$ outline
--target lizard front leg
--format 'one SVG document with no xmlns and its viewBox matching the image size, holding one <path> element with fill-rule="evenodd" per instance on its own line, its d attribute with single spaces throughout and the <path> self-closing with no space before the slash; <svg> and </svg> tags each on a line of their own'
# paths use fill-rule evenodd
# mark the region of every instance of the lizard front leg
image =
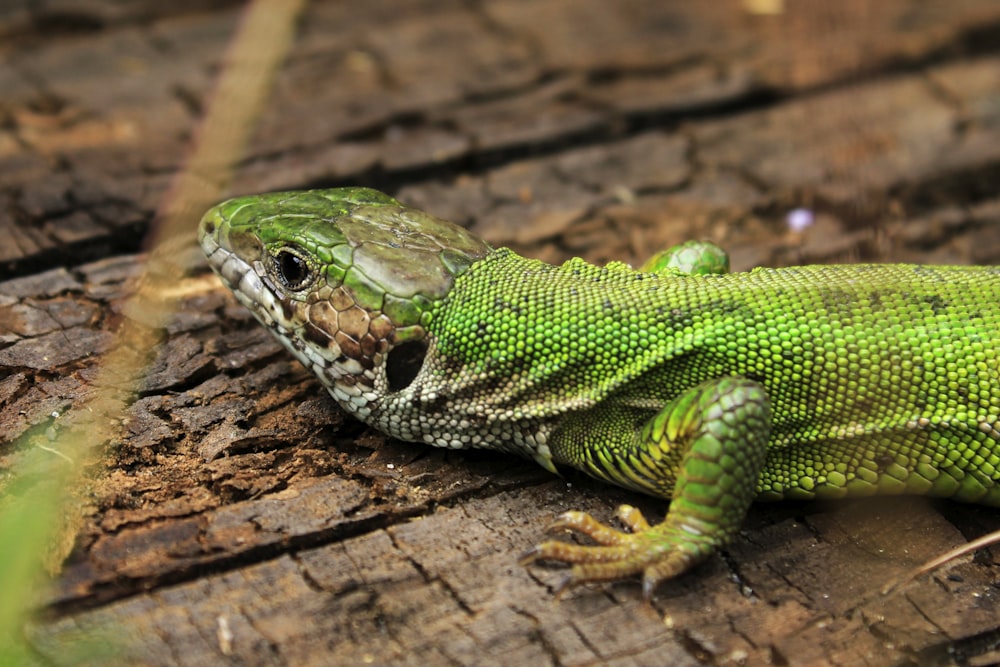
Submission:
<svg viewBox="0 0 1000 667">
<path fill-rule="evenodd" d="M 691 240 L 668 248 L 653 255 L 639 269 L 639 271 L 665 274 L 676 273 L 691 275 L 726 274 L 730 269 L 730 262 L 728 254 L 719 246 L 711 242 Z"/>
<path fill-rule="evenodd" d="M 543 559 L 574 564 L 559 590 L 584 583 L 616 580 L 642 572 L 644 597 L 650 597 L 658 583 L 692 567 L 728 541 L 737 530 L 755 494 L 758 479 L 765 462 L 770 428 L 770 400 L 762 385 L 738 376 L 707 381 L 679 395 L 653 417 L 629 432 L 628 424 L 635 419 L 635 409 L 626 404 L 604 405 L 573 417 L 553 435 L 551 446 L 555 461 L 577 467 L 600 479 L 673 500 L 663 523 L 649 525 L 637 510 L 628 506 L 619 507 L 619 516 L 632 532 L 617 531 L 582 512 L 566 512 L 558 518 L 552 528 L 573 530 L 591 537 L 598 546 L 581 546 L 559 541 L 545 541 L 525 554 L 525 562 Z"/>
</svg>

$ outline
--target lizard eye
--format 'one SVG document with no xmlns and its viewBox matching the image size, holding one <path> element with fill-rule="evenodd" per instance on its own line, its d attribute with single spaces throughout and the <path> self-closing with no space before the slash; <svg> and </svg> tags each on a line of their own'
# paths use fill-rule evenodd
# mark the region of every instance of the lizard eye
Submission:
<svg viewBox="0 0 1000 667">
<path fill-rule="evenodd" d="M 296 253 L 288 249 L 282 249 L 273 256 L 274 271 L 284 287 L 295 292 L 307 286 L 312 281 L 313 271 L 308 262 Z"/>
<path fill-rule="evenodd" d="M 394 392 L 404 389 L 410 385 L 416 377 L 422 367 L 426 354 L 427 346 L 425 341 L 421 340 L 402 343 L 389 351 L 386 363 L 386 374 L 390 391 Z"/>
</svg>

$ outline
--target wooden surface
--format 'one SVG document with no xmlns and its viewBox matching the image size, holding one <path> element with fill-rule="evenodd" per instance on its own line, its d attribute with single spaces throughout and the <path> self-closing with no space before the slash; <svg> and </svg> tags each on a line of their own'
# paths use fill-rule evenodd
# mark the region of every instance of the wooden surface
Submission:
<svg viewBox="0 0 1000 667">
<path fill-rule="evenodd" d="M 631 502 L 656 517 L 664 504 L 572 475 L 556 479 L 533 464 L 483 452 L 447 452 L 388 440 L 343 415 L 315 381 L 252 321 L 209 273 L 191 243 L 177 287 L 180 310 L 98 477 L 74 550 L 28 634 L 42 664 L 64 663 L 66 642 L 88 630 L 115 636 L 127 664 L 378 664 L 847 665 L 946 664 L 956 640 L 999 632 L 1000 554 L 989 548 L 883 596 L 878 588 L 929 558 L 1000 526 L 997 510 L 917 499 L 756 506 L 731 548 L 643 603 L 635 582 L 577 591 L 553 603 L 559 569 L 516 565 L 555 513 L 575 507 L 609 519 L 618 503 Z M 784 15 L 753 15 L 739 2 L 552 0 L 470 2 L 369 0 L 364 3 L 311 4 L 232 192 L 354 184 L 372 185 L 470 228 L 490 241 L 545 260 L 639 261 L 661 245 L 707 237 L 733 250 L 734 269 L 808 262 L 895 261 L 998 264 L 1000 259 L 1000 8 L 994 0 L 787 2 Z M 39 10 L 30 1 L 0 6 L 0 470 L 16 465 L 27 448 L 54 443 L 93 388 L 96 367 L 123 317 L 121 303 L 141 262 L 141 239 L 187 149 L 240 10 L 236 3 L 52 1 Z M 784 216 L 799 206 L 815 212 L 815 225 L 799 233 L 788 231 Z"/>
</svg>

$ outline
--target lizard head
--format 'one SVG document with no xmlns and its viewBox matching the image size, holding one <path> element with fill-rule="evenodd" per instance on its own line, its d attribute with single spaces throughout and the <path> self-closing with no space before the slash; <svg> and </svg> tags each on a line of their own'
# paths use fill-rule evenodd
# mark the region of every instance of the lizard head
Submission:
<svg viewBox="0 0 1000 667">
<path fill-rule="evenodd" d="M 204 215 L 199 226 L 199 241 L 212 267 L 243 305 L 322 381 L 343 406 L 363 420 L 370 415 L 382 395 L 408 386 L 420 370 L 427 349 L 426 330 L 435 303 L 447 295 L 458 275 L 490 252 L 490 247 L 460 227 L 403 205 L 383 193 L 363 188 L 342 188 L 301 192 L 275 193 L 235 198 L 215 206 Z"/>
</svg>

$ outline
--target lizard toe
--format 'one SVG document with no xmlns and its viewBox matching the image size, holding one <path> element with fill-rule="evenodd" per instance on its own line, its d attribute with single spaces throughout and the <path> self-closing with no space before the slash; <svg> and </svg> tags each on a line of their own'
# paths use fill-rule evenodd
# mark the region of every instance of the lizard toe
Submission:
<svg viewBox="0 0 1000 667">
<path fill-rule="evenodd" d="M 619 508 L 619 516 L 634 532 L 619 531 L 599 522 L 588 514 L 581 512 L 568 512 L 558 517 L 553 527 L 586 535 L 595 541 L 597 545 L 582 545 L 556 540 L 548 540 L 529 549 L 521 558 L 522 565 L 542 560 L 573 566 L 571 570 L 556 588 L 557 595 L 582 584 L 619 581 L 641 573 L 643 597 L 649 599 L 659 584 L 688 570 L 710 554 L 716 543 L 712 540 L 667 522 L 650 526 L 638 511 L 628 505 Z"/>
<path fill-rule="evenodd" d="M 547 528 L 547 532 L 556 532 L 563 531 L 585 535 L 600 545 L 613 546 L 628 543 L 629 534 L 602 523 L 588 513 L 576 511 L 568 511 L 558 516 Z M 634 527 L 631 523 L 630 527 L 635 533 Z"/>
</svg>

